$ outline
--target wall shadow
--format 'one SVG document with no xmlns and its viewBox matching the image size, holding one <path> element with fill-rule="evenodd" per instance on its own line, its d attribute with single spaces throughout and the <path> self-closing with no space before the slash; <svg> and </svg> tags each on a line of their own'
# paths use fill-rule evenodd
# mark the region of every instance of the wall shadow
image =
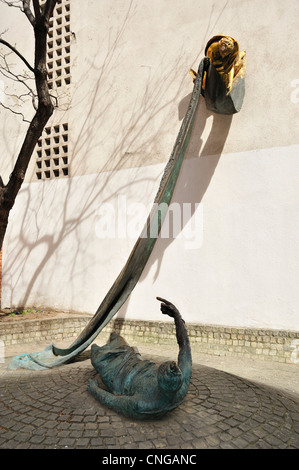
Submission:
<svg viewBox="0 0 299 470">
<path fill-rule="evenodd" d="M 181 170 L 173 196 L 171 203 L 190 203 L 192 208 L 191 213 L 193 216 L 196 203 L 201 203 L 212 179 L 218 163 L 227 138 L 232 121 L 232 116 L 219 115 L 209 112 L 206 108 L 204 100 L 201 96 L 201 100 L 194 125 L 193 132 L 186 153 L 186 159 Z M 163 258 L 164 252 L 174 240 L 172 237 L 166 238 L 159 237 L 150 258 L 140 279 L 140 283 L 146 277 L 154 264 L 157 263 L 154 279 L 158 278 Z M 213 120 L 210 133 L 206 141 L 203 146 L 202 134 L 209 118 Z M 185 101 L 190 102 L 185 99 L 179 104 L 179 114 L 185 107 Z M 198 158 L 197 164 L 190 166 L 190 158 Z M 210 154 L 212 150 L 218 152 Z M 185 220 L 186 224 L 189 221 Z M 182 224 L 182 231 L 184 227 Z"/>
<path fill-rule="evenodd" d="M 201 203 L 212 179 L 219 161 L 231 126 L 233 115 L 222 115 L 213 113 L 207 110 L 204 98 L 201 95 L 199 106 L 197 112 L 191 137 L 188 146 L 183 164 L 178 179 L 171 202 L 180 204 L 187 203 L 191 203 L 191 218 L 194 213 L 196 203 Z M 165 251 L 174 241 L 175 237 L 163 238 L 159 236 L 152 253 L 138 282 L 142 283 L 148 275 L 153 266 L 155 265 L 154 282 L 159 276 Z M 178 115 L 180 122 L 184 117 L 190 101 L 191 94 L 189 94 L 179 103 L 178 110 Z M 124 319 L 129 309 L 129 300 L 121 308 L 118 313 L 118 318 Z M 203 140 L 202 135 L 209 119 L 212 119 L 212 124 L 210 132 L 205 142 Z M 194 166 L 190 164 L 192 160 L 198 160 Z M 163 292 L 158 294 L 163 297 Z M 183 224 L 180 229 L 183 230 L 184 226 Z M 188 219 L 183 221 L 187 223 Z"/>
<path fill-rule="evenodd" d="M 126 168 L 125 159 L 119 159 L 119 155 L 125 155 L 128 148 L 141 153 L 149 145 L 153 142 L 159 143 L 159 133 L 167 124 L 168 116 L 164 116 L 164 121 L 154 134 L 138 141 L 139 136 L 142 135 L 148 124 L 164 108 L 179 99 L 183 77 L 169 101 L 161 101 L 168 83 L 161 79 L 150 89 L 150 75 L 142 99 L 134 104 L 129 120 L 121 122 L 122 132 L 115 144 L 108 163 L 99 168 L 99 174 L 106 176 L 99 188 L 97 181 L 83 194 L 75 215 L 72 211 L 72 196 L 79 188 L 78 182 L 69 178 L 64 196 L 58 208 L 61 222 L 55 229 L 42 230 L 38 213 L 40 207 L 31 208 L 32 193 L 30 185 L 21 190 L 26 201 L 20 226 L 20 233 L 15 232 L 15 238 L 21 242 L 7 263 L 7 271 L 13 274 L 5 280 L 11 284 L 11 296 L 18 287 L 18 281 L 22 275 L 24 266 L 34 250 L 43 245 L 44 249 L 43 253 L 39 258 L 28 282 L 20 304 L 26 306 L 31 293 L 37 282 L 44 282 L 42 276 L 50 282 L 55 273 L 47 269 L 48 264 L 57 254 L 61 245 L 70 237 L 74 245 L 72 252 L 73 258 L 66 281 L 72 285 L 72 279 L 79 275 L 86 279 L 88 273 L 83 270 L 78 273 L 77 259 L 83 249 L 80 237 L 80 228 L 93 214 L 96 201 L 105 202 L 103 195 L 105 187 L 110 183 L 111 177 L 121 169 Z M 192 135 L 188 147 L 185 160 L 171 202 L 190 203 L 193 209 L 195 203 L 201 202 L 213 176 L 225 143 L 233 116 L 214 115 L 207 110 L 204 99 L 201 97 Z M 88 152 L 95 140 L 95 136 L 105 115 L 114 104 L 109 99 L 104 108 L 100 106 L 101 100 L 101 86 L 103 77 L 111 73 L 111 58 L 115 52 L 117 42 L 120 38 L 123 28 L 120 28 L 113 46 L 107 55 L 92 92 L 86 91 L 89 97 L 89 107 L 82 125 L 82 130 L 74 146 L 74 152 L 76 157 Z M 140 283 L 147 277 L 152 266 L 157 263 L 155 279 L 159 276 L 165 250 L 175 240 L 172 238 L 159 238 L 139 281 Z M 192 92 L 180 101 L 178 108 L 178 121 L 182 121 L 186 113 Z M 211 132 L 205 142 L 202 136 L 208 121 L 212 120 Z M 177 71 L 173 71 L 174 74 L 181 70 L 184 56 L 183 51 L 177 59 Z M 35 238 L 27 237 L 26 226 L 31 225 L 36 234 Z M 118 316 L 125 317 L 130 303 L 126 302 L 119 312 Z M 46 185 L 42 185 L 40 203 L 48 197 Z M 124 181 L 121 190 L 125 193 L 132 181 Z M 195 171 L 191 171 L 189 161 L 198 160 Z M 107 293 L 101 292 L 95 310 Z M 143 119 L 142 124 L 133 132 L 140 120 Z M 96 70 L 95 64 L 90 64 L 91 70 Z M 159 181 L 154 182 L 158 190 Z M 115 278 L 120 273 L 116 271 Z M 125 19 L 123 27 L 127 24 Z"/>
<path fill-rule="evenodd" d="M 201 97 L 194 124 L 193 132 L 186 152 L 186 156 L 171 202 L 180 204 L 190 203 L 193 210 L 196 204 L 201 202 L 209 186 L 221 155 L 232 121 L 232 116 L 215 115 L 207 110 L 204 99 Z M 45 244 L 46 252 L 37 264 L 36 269 L 28 283 L 23 299 L 22 305 L 26 305 L 31 291 L 48 262 L 52 258 L 63 241 L 70 235 L 75 236 L 78 228 L 92 214 L 94 201 L 98 198 L 103 188 L 90 187 L 89 194 L 84 195 L 85 204 L 83 204 L 74 220 L 68 212 L 68 206 L 71 205 L 70 200 L 74 182 L 69 179 L 65 200 L 61 206 L 62 218 L 61 229 L 52 234 L 48 234 L 37 238 L 34 243 L 30 244 L 24 235 L 27 231 L 21 230 L 21 251 L 26 246 L 28 254 L 23 263 L 37 245 Z M 155 281 L 159 275 L 165 250 L 172 244 L 175 238 L 159 238 L 139 281 L 142 282 L 148 275 L 153 265 L 156 265 Z M 188 108 L 191 95 L 189 93 L 178 105 L 178 118 L 181 122 Z M 30 186 L 22 190 L 27 192 L 27 203 L 21 226 L 25 225 L 30 203 Z M 125 318 L 129 309 L 128 300 L 119 311 L 116 317 Z M 212 120 L 211 132 L 204 143 L 202 135 L 209 120 Z M 81 249 L 78 236 L 78 242 L 74 256 L 73 267 L 75 270 L 76 259 Z M 195 171 L 188 165 L 191 161 L 198 160 Z M 107 292 L 101 292 L 98 301 L 99 305 Z M 14 266 L 21 274 L 22 265 Z M 14 264 L 17 260 L 20 253 L 15 253 Z M 123 187 L 127 186 L 131 183 L 126 181 Z M 42 204 L 43 197 L 40 197 L 40 204 Z"/>
</svg>

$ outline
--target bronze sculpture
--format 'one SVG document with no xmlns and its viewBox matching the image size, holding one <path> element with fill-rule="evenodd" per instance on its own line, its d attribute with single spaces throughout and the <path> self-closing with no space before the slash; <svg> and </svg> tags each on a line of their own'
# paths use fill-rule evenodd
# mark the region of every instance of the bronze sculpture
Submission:
<svg viewBox="0 0 299 470">
<path fill-rule="evenodd" d="M 207 108 L 211 111 L 222 114 L 233 114 L 239 112 L 242 106 L 245 92 L 245 51 L 239 51 L 239 46 L 236 40 L 230 36 L 218 35 L 211 38 L 208 42 L 205 48 L 205 64 L 202 85 L 202 94 L 205 98 Z M 189 70 L 194 81 L 198 74 L 192 69 Z"/>
<path fill-rule="evenodd" d="M 170 360 L 159 365 L 149 360 L 142 360 L 140 354 L 135 349 L 130 347 L 122 337 L 115 333 L 111 333 L 110 342 L 101 347 L 93 344 L 91 348 L 91 360 L 92 364 L 99 374 L 102 382 L 107 387 L 108 391 L 98 386 L 96 381 L 89 379 L 88 384 L 88 391 L 104 405 L 130 418 L 143 420 L 158 418 L 177 407 L 183 402 L 189 386 L 191 376 L 192 364 L 190 345 L 184 321 L 176 307 L 165 299 L 157 297 L 161 302 L 161 312 L 173 318 L 175 323 L 177 340 L 179 347 L 178 363 Z"/>
<path fill-rule="evenodd" d="M 224 114 L 233 114 L 239 112 L 242 106 L 245 90 L 245 52 L 240 53 L 238 43 L 228 36 L 220 35 L 213 37 L 207 44 L 205 50 L 206 56 L 200 62 L 197 73 L 191 70 L 194 86 L 188 109 L 183 121 L 172 152 L 163 174 L 153 206 L 143 229 L 132 250 L 124 267 L 104 298 L 93 317 L 75 341 L 67 348 L 61 349 L 52 344 L 39 353 L 25 354 L 13 358 L 10 368 L 22 367 L 36 369 L 52 368 L 71 361 L 91 344 L 128 298 L 138 281 L 149 258 L 159 234 L 166 212 L 161 213 L 160 209 L 167 207 L 170 203 L 184 157 L 191 135 L 200 96 L 204 96 L 207 108 L 214 112 Z"/>
</svg>

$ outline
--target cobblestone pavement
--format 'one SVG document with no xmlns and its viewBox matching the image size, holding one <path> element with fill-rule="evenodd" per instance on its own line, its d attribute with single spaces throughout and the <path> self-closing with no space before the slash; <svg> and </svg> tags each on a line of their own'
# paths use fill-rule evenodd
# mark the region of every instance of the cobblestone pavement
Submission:
<svg viewBox="0 0 299 470">
<path fill-rule="evenodd" d="M 162 419 L 156 421 L 136 422 L 125 418 L 101 406 L 87 391 L 87 382 L 89 378 L 96 378 L 96 373 L 88 358 L 84 356 L 80 361 L 51 370 L 35 371 L 20 370 L 7 372 L 1 375 L 0 396 L 0 448 L 13 449 L 80 449 L 245 449 L 299 449 L 299 398 L 286 392 L 256 383 L 232 374 L 197 364 L 193 364 L 193 376 L 187 396 L 183 404 Z M 156 360 L 165 360 L 156 356 Z"/>
</svg>

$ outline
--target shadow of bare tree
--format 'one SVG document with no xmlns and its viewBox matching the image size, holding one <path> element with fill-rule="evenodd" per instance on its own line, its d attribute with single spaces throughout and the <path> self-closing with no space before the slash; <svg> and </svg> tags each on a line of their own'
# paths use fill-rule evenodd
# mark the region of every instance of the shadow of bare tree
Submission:
<svg viewBox="0 0 299 470">
<path fill-rule="evenodd" d="M 18 229 L 14 231 L 10 241 L 12 246 L 6 248 L 5 273 L 4 282 L 9 286 L 11 299 L 15 298 L 15 291 L 25 282 L 21 279 L 31 258 L 36 256 L 30 276 L 26 281 L 26 289 L 22 296 L 18 295 L 20 305 L 26 306 L 31 300 L 30 294 L 42 283 L 50 285 L 60 269 L 65 273 L 64 278 L 65 285 L 59 286 L 63 291 L 66 287 L 71 291 L 75 277 L 82 277 L 82 284 L 87 283 L 90 275 L 85 265 L 81 268 L 80 261 L 84 256 L 87 246 L 82 234 L 88 225 L 89 231 L 94 229 L 95 211 L 98 205 L 110 200 L 117 195 L 112 189 L 113 179 L 120 170 L 128 168 L 135 170 L 134 163 L 135 155 L 138 159 L 135 182 L 142 183 L 145 187 L 158 185 L 159 181 L 155 182 L 152 177 L 141 178 L 137 169 L 155 162 L 154 155 L 159 152 L 159 143 L 164 134 L 175 134 L 165 109 L 174 109 L 180 98 L 184 77 L 180 81 L 176 80 L 185 66 L 184 50 L 179 51 L 175 69 L 165 68 L 165 57 L 160 59 L 161 78 L 154 83 L 149 69 L 142 96 L 137 96 L 125 115 L 119 116 L 113 131 L 114 140 L 113 147 L 107 159 L 102 150 L 106 140 L 110 134 L 105 122 L 108 113 L 117 111 L 115 97 L 109 94 L 109 78 L 116 72 L 114 60 L 118 45 L 128 24 L 129 17 L 133 13 L 131 1 L 123 22 L 115 33 L 105 57 L 100 66 L 94 61 L 90 61 L 90 73 L 97 77 L 92 90 L 82 88 L 75 102 L 78 108 L 86 109 L 76 140 L 73 144 L 72 167 L 74 173 L 84 175 L 86 171 L 84 157 L 97 149 L 99 154 L 99 162 L 95 165 L 98 173 L 88 187 L 81 185 L 80 180 L 83 176 L 63 180 L 63 188 L 60 192 L 60 199 L 58 205 L 55 196 L 55 189 L 59 181 L 39 183 L 38 194 L 33 185 L 24 186 L 20 193 L 23 217 Z M 201 99 L 186 157 L 173 197 L 173 202 L 183 203 L 188 202 L 193 204 L 201 202 L 216 169 L 232 120 L 231 116 L 212 115 L 206 109 L 204 100 Z M 146 278 L 152 265 L 158 261 L 155 278 L 159 275 L 164 252 L 173 241 L 172 238 L 159 238 L 149 261 L 141 277 L 141 281 Z M 46 199 L 60 222 L 56 225 L 50 222 L 46 227 L 41 216 L 43 203 Z M 190 98 L 190 94 L 178 103 L 178 122 L 184 118 Z M 213 119 L 212 129 L 208 138 L 203 147 L 202 135 L 208 119 Z M 72 251 L 71 262 L 66 268 L 60 255 L 62 249 L 68 249 Z M 127 194 L 133 180 L 128 180 L 117 186 L 117 193 Z M 192 158 L 199 158 L 196 173 L 191 171 L 187 160 Z M 106 293 L 99 284 L 95 292 L 99 303 Z M 169 80 L 174 82 L 171 99 L 167 93 Z M 106 263 L 109 256 L 103 246 L 100 256 Z M 55 270 L 50 270 L 49 266 L 55 260 L 56 265 Z M 126 303 L 121 310 L 121 315 L 126 316 Z M 118 274 L 118 267 L 115 265 L 115 278 Z M 164 162 L 168 160 L 168 155 L 164 155 Z M 74 200 L 77 205 L 74 212 Z M 161 164 L 161 156 L 157 161 Z M 71 302 L 68 310 L 72 310 Z"/>
</svg>

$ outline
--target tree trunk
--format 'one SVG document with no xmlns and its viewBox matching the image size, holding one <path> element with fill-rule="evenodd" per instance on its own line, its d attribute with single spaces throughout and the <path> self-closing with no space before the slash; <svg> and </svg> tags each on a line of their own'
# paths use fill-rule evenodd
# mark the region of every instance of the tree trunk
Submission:
<svg viewBox="0 0 299 470">
<path fill-rule="evenodd" d="M 24 9 L 26 15 L 32 24 L 34 29 L 35 41 L 35 60 L 34 69 L 36 88 L 38 99 L 38 105 L 37 110 L 29 126 L 23 143 L 7 185 L 4 185 L 0 177 L 0 249 L 2 248 L 3 240 L 5 235 L 8 222 L 9 214 L 15 202 L 16 197 L 23 183 L 28 166 L 38 140 L 54 109 L 49 92 L 47 77 L 46 61 L 47 43 L 47 38 L 49 23 L 51 17 L 57 0 L 47 0 L 42 13 L 38 12 L 37 6 L 37 2 L 33 2 L 36 14 L 35 18 L 31 13 Z M 23 2 L 23 4 L 28 4 L 28 2 Z"/>
</svg>

